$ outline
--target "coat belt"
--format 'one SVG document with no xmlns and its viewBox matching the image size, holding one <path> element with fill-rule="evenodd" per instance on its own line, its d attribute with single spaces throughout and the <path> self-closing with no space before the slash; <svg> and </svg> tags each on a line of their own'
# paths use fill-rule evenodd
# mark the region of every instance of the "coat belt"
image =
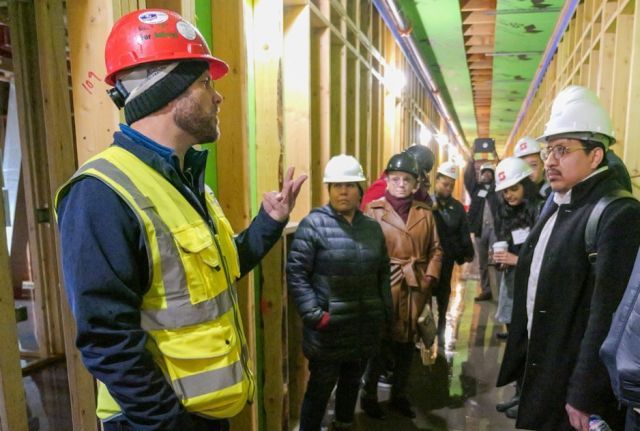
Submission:
<svg viewBox="0 0 640 431">
<path fill-rule="evenodd" d="M 420 263 L 427 263 L 427 260 L 423 257 L 418 258 L 412 257 L 405 259 L 390 257 L 391 271 L 391 285 L 399 284 L 403 279 L 408 286 L 415 288 L 419 287 L 418 279 L 416 272 L 415 264 Z"/>
</svg>

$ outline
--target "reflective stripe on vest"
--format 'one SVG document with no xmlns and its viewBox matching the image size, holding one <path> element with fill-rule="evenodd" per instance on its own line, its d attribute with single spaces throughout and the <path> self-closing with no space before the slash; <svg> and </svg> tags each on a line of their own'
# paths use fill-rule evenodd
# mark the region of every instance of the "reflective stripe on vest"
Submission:
<svg viewBox="0 0 640 431">
<path fill-rule="evenodd" d="M 70 181 L 57 193 L 56 204 L 61 193 L 82 177 L 90 176 L 100 180 L 117 193 L 129 206 L 139 221 L 148 257 L 150 289 L 143 297 L 141 309 L 141 327 L 151 335 L 147 347 L 171 384 L 176 394 L 188 410 L 212 417 L 231 417 L 238 413 L 253 394 L 254 385 L 238 308 L 231 281 L 239 276 L 238 258 L 230 225 L 212 196 L 207 196 L 207 208 L 215 226 L 215 233 L 185 198 L 161 175 L 129 152 L 119 147 L 113 146 L 82 166 Z M 98 417 L 105 419 L 119 415 L 120 411 L 104 386 L 99 384 Z"/>
<path fill-rule="evenodd" d="M 162 279 L 165 290 L 167 308 L 158 310 L 141 310 L 141 327 L 147 331 L 188 326 L 217 318 L 231 309 L 233 303 L 229 288 L 214 298 L 195 304 L 191 304 L 184 292 L 188 291 L 185 274 L 176 245 L 169 228 L 159 217 L 152 203 L 140 192 L 126 175 L 108 160 L 99 159 L 88 163 L 78 170 L 77 176 L 83 175 L 88 171 L 93 169 L 112 179 L 126 190 L 136 204 L 147 216 L 151 221 L 156 232 L 156 237 L 161 258 Z M 146 249 L 150 250 L 148 235 L 144 235 Z M 119 193 L 126 202 L 127 197 Z M 187 307 L 192 309 L 185 313 Z M 152 279 L 152 272 L 148 275 Z"/>
</svg>

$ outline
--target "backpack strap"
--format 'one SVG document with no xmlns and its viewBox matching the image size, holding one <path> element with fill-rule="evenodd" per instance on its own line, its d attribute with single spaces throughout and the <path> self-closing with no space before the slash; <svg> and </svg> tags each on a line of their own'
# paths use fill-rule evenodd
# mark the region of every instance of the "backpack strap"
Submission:
<svg viewBox="0 0 640 431">
<path fill-rule="evenodd" d="M 585 251 L 586 249 L 588 259 L 592 266 L 595 265 L 597 254 L 597 231 L 600 219 L 606 208 L 612 203 L 621 199 L 636 199 L 633 195 L 627 191 L 622 189 L 618 189 L 600 198 L 590 213 L 585 230 Z"/>
</svg>

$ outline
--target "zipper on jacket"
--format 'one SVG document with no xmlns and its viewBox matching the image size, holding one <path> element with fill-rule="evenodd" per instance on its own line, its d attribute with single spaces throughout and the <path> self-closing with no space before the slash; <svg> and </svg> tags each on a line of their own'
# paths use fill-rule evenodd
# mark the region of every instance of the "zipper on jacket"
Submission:
<svg viewBox="0 0 640 431">
<path fill-rule="evenodd" d="M 248 403 L 252 403 L 255 392 L 255 378 L 249 366 L 246 352 L 248 348 L 246 340 L 243 333 L 241 330 L 240 319 L 238 315 L 238 303 L 237 294 L 229 277 L 229 271 L 226 256 L 222 254 L 221 248 L 219 244 L 218 234 L 216 232 L 215 225 L 212 220 L 208 223 L 211 228 L 215 244 L 222 263 L 229 292 L 232 299 L 233 307 L 234 325 L 236 332 L 241 344 L 240 349 L 240 357 L 243 368 L 249 379 L 251 387 L 248 399 Z"/>
</svg>

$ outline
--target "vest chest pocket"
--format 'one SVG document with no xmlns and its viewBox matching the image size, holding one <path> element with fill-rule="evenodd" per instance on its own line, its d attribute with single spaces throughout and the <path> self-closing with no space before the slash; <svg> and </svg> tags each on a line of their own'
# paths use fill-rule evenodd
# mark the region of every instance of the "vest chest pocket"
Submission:
<svg viewBox="0 0 640 431">
<path fill-rule="evenodd" d="M 177 229 L 172 232 L 174 238 L 176 242 L 183 265 L 191 302 L 195 304 L 208 300 L 218 295 L 227 288 L 227 280 L 225 276 L 225 269 L 212 235 L 204 221 Z"/>
</svg>

